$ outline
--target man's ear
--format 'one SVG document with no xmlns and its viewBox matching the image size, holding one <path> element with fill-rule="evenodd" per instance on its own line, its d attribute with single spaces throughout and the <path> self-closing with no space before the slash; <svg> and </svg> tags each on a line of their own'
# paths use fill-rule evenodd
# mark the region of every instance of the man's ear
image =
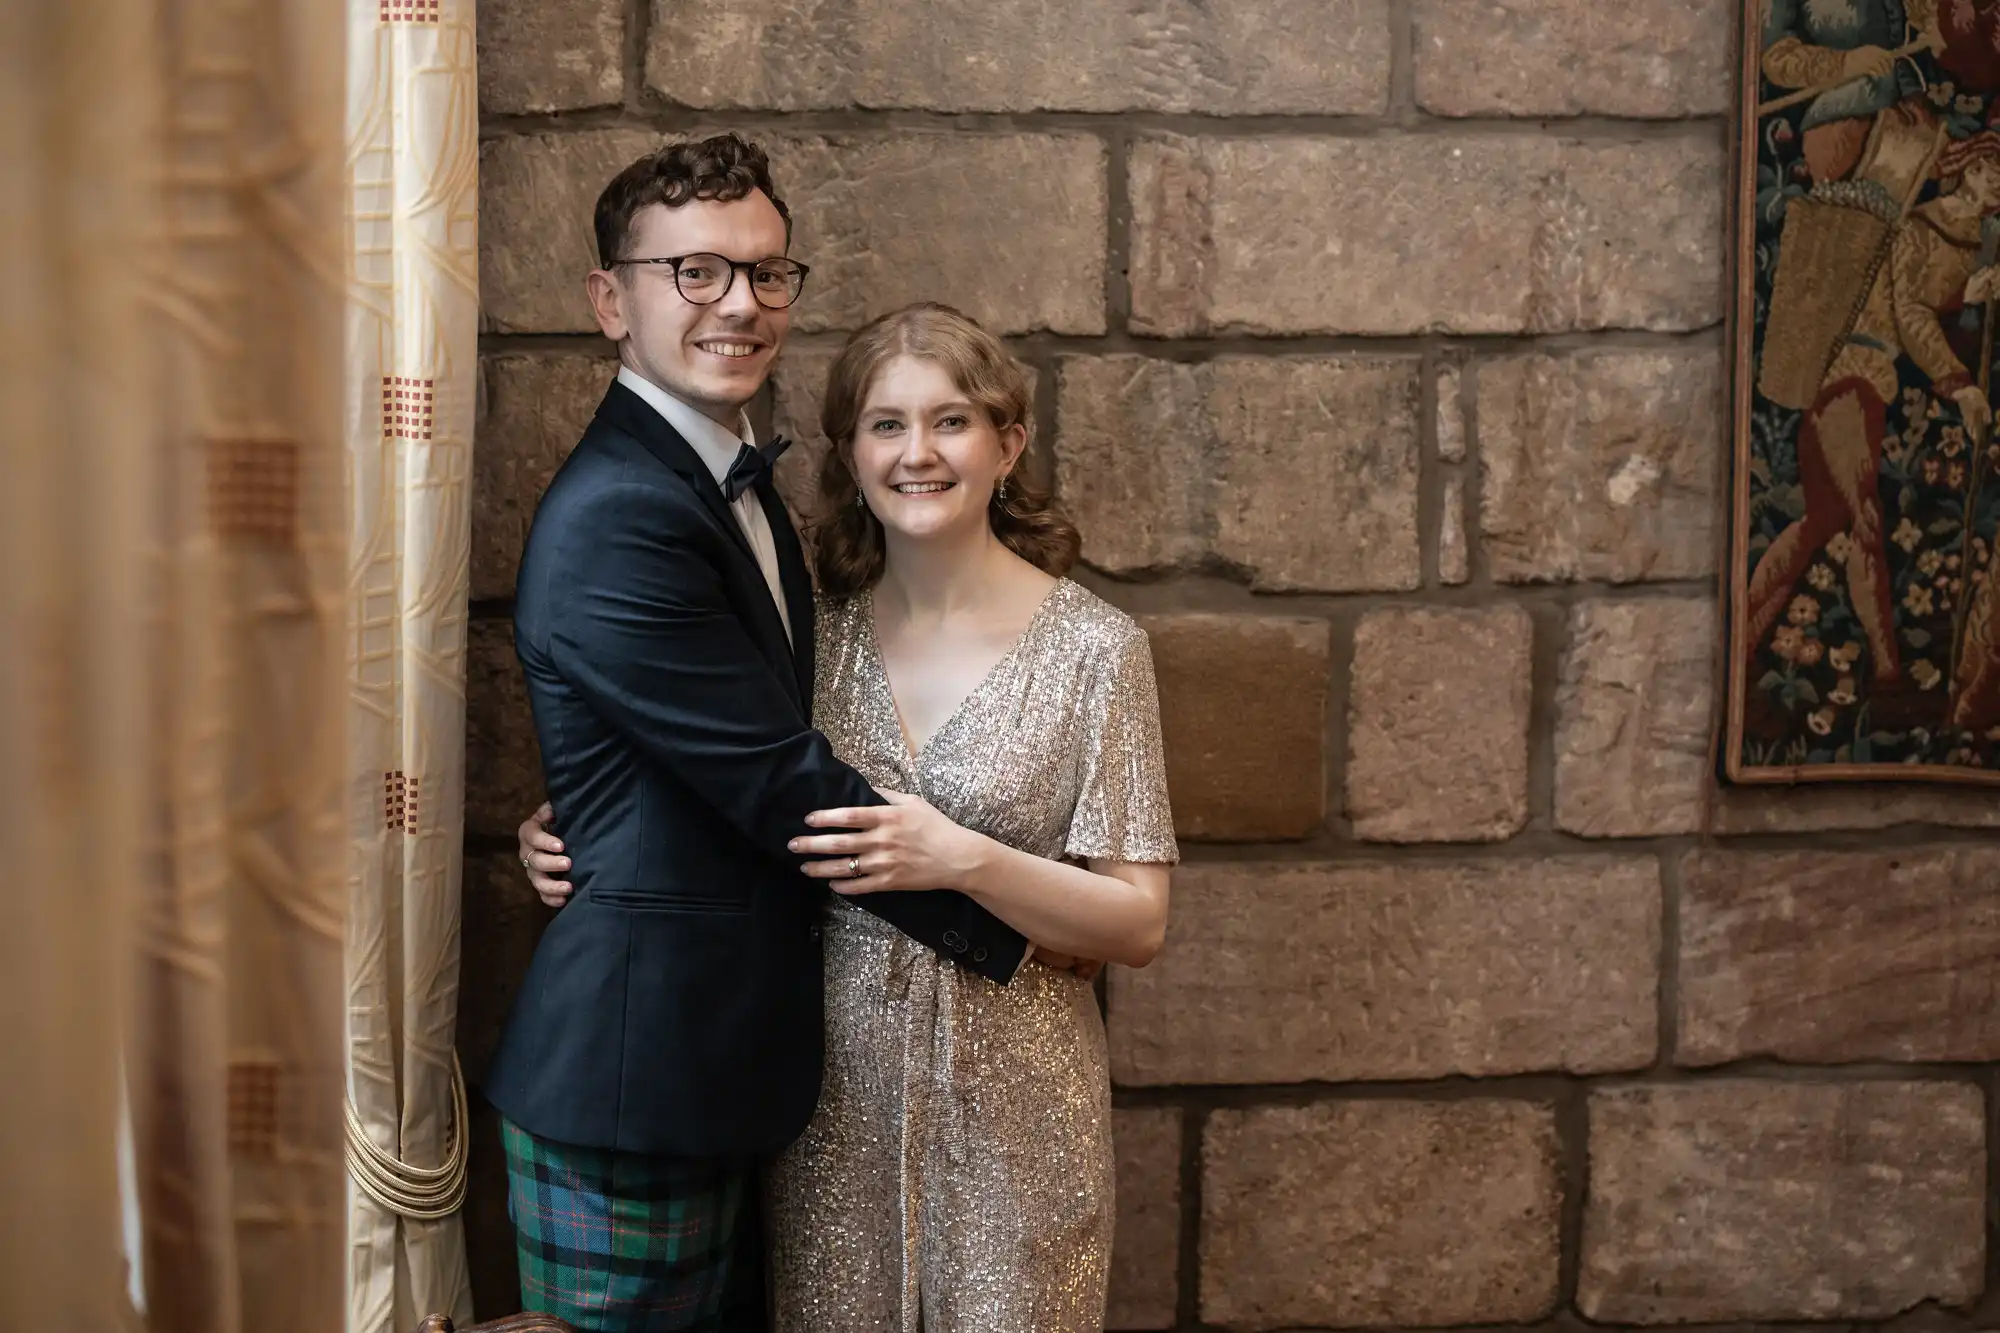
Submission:
<svg viewBox="0 0 2000 1333">
<path fill-rule="evenodd" d="M 594 269 L 586 277 L 586 289 L 597 323 L 606 338 L 615 342 L 624 340 L 629 334 L 622 305 L 628 294 L 619 277 L 612 270 Z"/>
</svg>

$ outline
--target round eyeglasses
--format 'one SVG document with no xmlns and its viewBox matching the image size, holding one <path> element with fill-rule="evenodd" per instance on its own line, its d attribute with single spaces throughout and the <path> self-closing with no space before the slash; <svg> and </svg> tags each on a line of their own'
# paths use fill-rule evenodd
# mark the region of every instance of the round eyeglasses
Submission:
<svg viewBox="0 0 2000 1333">
<path fill-rule="evenodd" d="M 613 260 L 613 265 L 668 266 L 680 295 L 691 304 L 706 305 L 720 301 L 729 293 L 738 270 L 748 273 L 751 291 L 759 304 L 771 309 L 784 309 L 797 301 L 810 267 L 787 258 L 769 258 L 757 261 L 734 261 L 710 252 L 680 256 Z"/>
</svg>

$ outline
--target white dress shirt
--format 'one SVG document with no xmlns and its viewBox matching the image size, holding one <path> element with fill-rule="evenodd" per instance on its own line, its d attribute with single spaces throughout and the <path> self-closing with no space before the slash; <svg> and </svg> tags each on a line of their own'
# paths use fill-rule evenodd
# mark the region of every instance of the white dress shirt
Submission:
<svg viewBox="0 0 2000 1333">
<path fill-rule="evenodd" d="M 741 432 L 736 434 L 649 381 L 628 366 L 621 366 L 617 379 L 651 406 L 692 446 L 721 488 L 744 443 L 755 447 L 754 434 L 746 414 L 739 414 Z M 755 489 L 747 489 L 734 501 L 727 501 L 749 542 L 790 641 L 792 634 L 772 531 Z"/>
</svg>

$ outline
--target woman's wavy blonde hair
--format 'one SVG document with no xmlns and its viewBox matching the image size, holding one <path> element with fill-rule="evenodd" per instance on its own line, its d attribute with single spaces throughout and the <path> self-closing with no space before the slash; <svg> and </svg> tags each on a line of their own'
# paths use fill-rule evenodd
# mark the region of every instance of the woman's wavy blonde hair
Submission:
<svg viewBox="0 0 2000 1333">
<path fill-rule="evenodd" d="M 851 596 L 874 584 L 884 571 L 885 545 L 881 523 L 860 499 L 851 456 L 860 413 L 872 380 L 889 361 L 902 354 L 941 365 L 957 388 L 981 408 L 998 431 L 1019 424 L 1033 437 L 1028 376 L 997 339 L 969 317 L 945 305 L 923 301 L 881 316 L 851 335 L 829 372 L 821 413 L 820 426 L 830 445 L 820 463 L 818 517 L 810 529 L 821 590 L 833 597 Z M 1018 464 L 987 507 L 993 534 L 1017 555 L 1058 578 L 1074 567 L 1080 548 L 1080 535 L 1055 502 L 1051 486 L 1033 479 Z"/>
</svg>

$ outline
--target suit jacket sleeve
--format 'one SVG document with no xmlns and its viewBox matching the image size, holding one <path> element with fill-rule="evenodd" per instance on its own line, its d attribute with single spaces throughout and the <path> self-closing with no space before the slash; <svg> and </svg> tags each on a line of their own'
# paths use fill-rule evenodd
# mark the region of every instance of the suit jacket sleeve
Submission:
<svg viewBox="0 0 2000 1333">
<path fill-rule="evenodd" d="M 836 758 L 825 736 L 808 726 L 789 692 L 730 604 L 714 561 L 659 489 L 627 482 L 599 493 L 576 517 L 553 565 L 560 604 L 551 626 L 549 650 L 555 667 L 607 722 L 712 804 L 720 816 L 769 855 L 797 865 L 788 840 L 807 831 L 804 816 L 818 809 L 882 804 L 867 780 Z M 1026 938 L 962 893 L 937 890 L 867 895 L 854 901 L 920 942 L 996 981 L 1009 981 L 1027 952 Z"/>
</svg>

